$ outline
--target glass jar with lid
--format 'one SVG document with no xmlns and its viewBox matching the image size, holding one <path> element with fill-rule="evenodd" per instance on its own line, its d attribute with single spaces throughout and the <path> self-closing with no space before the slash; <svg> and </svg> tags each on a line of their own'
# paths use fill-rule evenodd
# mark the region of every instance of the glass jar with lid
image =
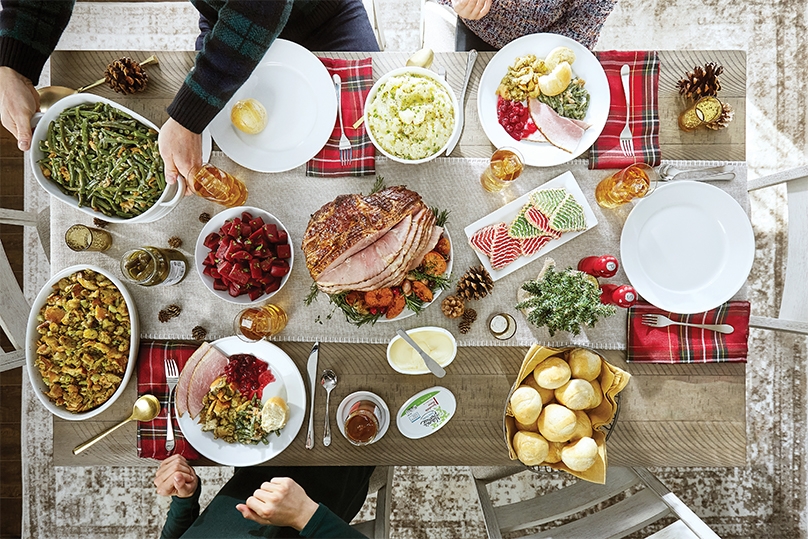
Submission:
<svg viewBox="0 0 808 539">
<path fill-rule="evenodd" d="M 180 283 L 187 273 L 187 262 L 182 253 L 173 249 L 163 249 L 151 246 L 144 246 L 126 252 L 123 256 L 120 264 L 123 275 L 129 282 L 145 286 L 166 286 Z"/>
</svg>

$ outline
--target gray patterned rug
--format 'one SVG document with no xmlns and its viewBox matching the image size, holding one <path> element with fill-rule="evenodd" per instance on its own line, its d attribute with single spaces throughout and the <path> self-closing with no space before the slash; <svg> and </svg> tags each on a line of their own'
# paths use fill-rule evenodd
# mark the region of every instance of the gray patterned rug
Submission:
<svg viewBox="0 0 808 539">
<path fill-rule="evenodd" d="M 804 71 L 806 1 L 749 0 L 741 4 L 728 0 L 621 0 L 604 28 L 598 49 L 746 49 L 748 53 L 747 147 L 750 179 L 806 163 L 806 82 L 800 76 Z M 805 466 L 806 434 L 806 339 L 752 330 L 747 381 L 748 464 L 742 468 L 653 469 L 660 479 L 723 537 L 808 537 L 805 510 L 807 480 Z M 52 466 L 51 418 L 28 391 L 24 392 L 23 462 L 25 536 L 39 538 L 138 538 L 155 536 L 161 526 L 168 503 L 154 494 L 151 475 L 135 468 L 72 468 Z M 403 467 L 396 470 L 392 516 L 394 538 L 460 538 L 486 536 L 468 469 L 448 467 Z M 196 18 L 190 4 L 172 2 L 131 4 L 79 3 L 60 49 L 188 49 L 195 38 Z M 782 189 L 767 189 L 750 198 L 758 252 L 750 280 L 754 314 L 776 315 L 784 277 L 787 214 Z M 411 51 L 418 49 L 420 0 L 381 0 L 381 20 L 390 50 Z M 569 479 L 561 474 L 536 475 L 526 473 L 503 483 L 493 492 L 494 502 L 516 499 L 553 489 Z M 33 235 L 27 237 L 26 293 L 32 299 L 48 275 L 34 269 L 47 267 Z M 225 467 L 199 470 L 207 486 L 202 500 L 205 504 L 231 471 Z M 49 202 L 28 177 L 28 209 L 45 207 Z M 359 518 L 370 516 L 367 504 Z"/>
</svg>

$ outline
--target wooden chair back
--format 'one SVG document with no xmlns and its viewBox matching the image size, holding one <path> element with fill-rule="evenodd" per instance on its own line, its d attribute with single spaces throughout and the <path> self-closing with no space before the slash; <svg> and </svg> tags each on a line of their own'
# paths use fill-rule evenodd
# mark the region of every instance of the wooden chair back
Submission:
<svg viewBox="0 0 808 539">
<path fill-rule="evenodd" d="M 488 484 L 513 474 L 525 471 L 524 467 L 473 468 L 472 472 L 489 538 L 501 539 L 503 534 L 531 528 L 577 514 L 625 493 L 640 485 L 642 489 L 597 511 L 546 531 L 522 536 L 526 539 L 589 539 L 619 538 L 641 530 L 650 524 L 670 515 L 677 517 L 676 522 L 651 536 L 657 539 L 669 537 L 691 537 L 703 539 L 718 539 L 717 535 L 654 476 L 644 468 L 630 468 L 612 467 L 608 470 L 606 484 L 600 485 L 581 480 L 569 486 L 535 498 L 498 506 L 493 505 L 487 489 Z"/>
<path fill-rule="evenodd" d="M 808 166 L 803 166 L 756 179 L 749 182 L 747 190 L 752 191 L 786 183 L 788 211 L 788 240 L 785 282 L 779 312 L 777 318 L 752 316 L 750 320 L 750 326 L 755 327 L 802 334 L 808 334 L 808 270 L 808 227 Z"/>
<path fill-rule="evenodd" d="M 377 466 L 370 478 L 368 493 L 371 494 L 375 492 L 377 495 L 375 509 L 375 515 L 374 520 L 357 523 L 351 526 L 356 530 L 365 535 L 371 539 L 388 539 L 390 536 L 390 516 L 392 497 L 392 486 L 394 470 L 394 466 Z"/>
<path fill-rule="evenodd" d="M 384 37 L 384 33 L 380 24 L 379 19 L 378 0 L 362 0 L 366 10 L 379 46 L 380 50 L 384 51 L 386 47 L 386 42 Z"/>
<path fill-rule="evenodd" d="M 2 308 L 0 308 L 0 326 L 15 349 L 9 352 L 0 351 L 0 372 L 23 366 L 25 362 L 25 338 L 27 321 L 31 308 L 23 293 L 17 281 L 1 241 L 0 244 L 0 298 L 2 298 Z"/>
</svg>

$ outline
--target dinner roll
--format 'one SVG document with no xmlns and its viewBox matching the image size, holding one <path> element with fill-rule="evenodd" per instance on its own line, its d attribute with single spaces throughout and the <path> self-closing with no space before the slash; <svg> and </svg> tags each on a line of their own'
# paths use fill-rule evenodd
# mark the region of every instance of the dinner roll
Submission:
<svg viewBox="0 0 808 539">
<path fill-rule="evenodd" d="M 599 407 L 604 397 L 602 387 L 597 379 L 593 381 L 590 381 L 594 393 L 592 402 L 590 404 L 587 408 L 588 409 Z"/>
<path fill-rule="evenodd" d="M 568 444 L 561 449 L 561 458 L 563 462 L 570 470 L 582 472 L 592 467 L 596 460 L 598 453 L 598 448 L 596 443 L 592 437 L 585 437 Z"/>
<path fill-rule="evenodd" d="M 575 429 L 576 421 L 576 417 L 574 412 L 564 406 L 557 404 L 548 404 L 542 411 L 537 422 L 540 434 L 545 437 L 548 441 L 563 442 L 569 440 Z"/>
<path fill-rule="evenodd" d="M 542 409 L 542 401 L 538 391 L 527 385 L 520 385 L 513 393 L 510 399 L 511 410 L 517 422 L 525 424 L 533 423 L 537 420 Z"/>
<path fill-rule="evenodd" d="M 538 433 L 538 427 L 537 422 L 533 422 L 528 424 L 520 423 L 519 421 L 515 421 L 515 425 L 518 431 L 525 431 L 534 432 Z"/>
<path fill-rule="evenodd" d="M 518 459 L 526 465 L 531 466 L 538 465 L 545 461 L 549 451 L 549 445 L 546 439 L 540 435 L 532 432 L 519 431 L 514 435 L 513 442 L 513 448 L 517 455 Z"/>
<path fill-rule="evenodd" d="M 547 359 L 537 365 L 533 372 L 534 378 L 538 385 L 547 389 L 555 389 L 565 384 L 571 378 L 571 372 L 568 364 L 562 358 L 553 356 Z"/>
<path fill-rule="evenodd" d="M 561 449 L 567 444 L 564 442 L 549 442 L 549 449 L 547 457 L 545 459 L 545 463 L 549 463 L 553 464 L 561 461 Z"/>
<path fill-rule="evenodd" d="M 535 379 L 533 375 L 529 375 L 524 379 L 523 383 L 532 387 L 538 391 L 541 397 L 543 406 L 555 400 L 553 389 L 547 389 L 539 386 Z"/>
<path fill-rule="evenodd" d="M 576 348 L 569 353 L 568 362 L 571 372 L 572 377 L 591 381 L 596 379 L 600 374 L 602 363 L 601 357 L 589 350 L 581 348 Z"/>
<path fill-rule="evenodd" d="M 595 399 L 595 392 L 590 382 L 586 380 L 578 379 L 573 379 L 562 386 L 555 390 L 555 397 L 557 401 L 572 410 L 581 410 L 589 408 L 591 404 Z"/>
<path fill-rule="evenodd" d="M 589 416 L 583 411 L 578 410 L 575 411 L 576 421 L 575 428 L 570 438 L 571 441 L 575 441 L 584 437 L 592 437 L 593 430 Z"/>
</svg>

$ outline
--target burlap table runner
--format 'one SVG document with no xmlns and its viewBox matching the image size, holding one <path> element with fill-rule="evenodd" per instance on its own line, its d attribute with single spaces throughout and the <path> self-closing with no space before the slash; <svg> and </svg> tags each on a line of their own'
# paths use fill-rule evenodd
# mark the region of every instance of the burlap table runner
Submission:
<svg viewBox="0 0 808 539">
<path fill-rule="evenodd" d="M 537 343 L 547 346 L 583 345 L 601 349 L 626 349 L 626 312 L 622 308 L 611 318 L 600 320 L 594 328 L 584 328 L 578 337 L 561 331 L 551 338 L 546 329 L 533 327 L 515 308 L 517 290 L 525 280 L 535 278 L 541 267 L 544 256 L 497 281 L 489 297 L 469 303 L 480 315 L 466 335 L 457 331 L 457 321 L 444 317 L 437 301 L 419 314 L 394 323 L 384 322 L 358 328 L 350 325 L 322 292 L 310 306 L 303 305 L 312 283 L 299 245 L 311 213 L 340 194 L 371 191 L 374 177 L 306 178 L 304 167 L 277 174 L 261 174 L 240 167 L 216 151 L 210 161 L 244 179 L 249 189 L 248 205 L 257 206 L 275 215 L 289 230 L 294 249 L 294 267 L 289 281 L 270 301 L 282 306 L 290 316 L 288 326 L 276 339 L 283 341 L 307 341 L 388 343 L 398 327 L 409 328 L 430 325 L 442 326 L 452 331 L 461 346 L 499 345 L 528 346 Z M 166 287 L 144 287 L 128 285 L 137 305 L 143 339 L 190 339 L 192 327 L 199 325 L 208 329 L 208 340 L 232 335 L 232 322 L 241 307 L 216 298 L 202 283 L 194 265 L 193 252 L 202 224 L 198 218 L 201 212 L 217 213 L 224 208 L 197 197 L 187 197 L 166 217 L 152 224 L 108 225 L 114 245 L 105 253 L 75 253 L 66 248 L 63 237 L 66 228 L 77 222 L 92 226 L 92 217 L 57 201 L 52 205 L 52 272 L 77 263 L 97 264 L 121 277 L 119 262 L 125 250 L 144 245 L 167 247 L 168 238 L 176 235 L 184 241 L 181 250 L 189 261 L 189 273 L 181 283 Z M 596 227 L 550 252 L 558 268 L 575 267 L 582 257 L 609 253 L 619 257 L 619 234 L 632 205 L 612 210 L 601 209 L 594 200 L 594 187 L 609 171 L 588 169 L 585 160 L 576 160 L 561 166 L 546 168 L 529 167 L 510 189 L 498 194 L 484 192 L 478 178 L 488 162 L 484 159 L 441 158 L 418 166 L 404 165 L 379 157 L 376 172 L 389 185 L 403 184 L 421 194 L 427 206 L 450 210 L 447 226 L 453 245 L 453 282 L 479 260 L 463 233 L 464 227 L 525 193 L 570 169 L 599 219 Z M 507 341 L 495 340 L 487 330 L 487 318 L 498 312 L 510 312 L 519 325 L 515 336 Z M 748 213 L 745 163 L 732 163 L 737 175 L 733 181 L 714 183 L 732 195 Z M 157 313 L 171 303 L 182 307 L 181 315 L 161 324 Z M 629 282 L 622 270 L 606 282 L 621 284 Z M 713 162 L 672 162 L 676 167 L 685 168 Z M 744 289 L 735 298 L 745 298 Z"/>
</svg>

